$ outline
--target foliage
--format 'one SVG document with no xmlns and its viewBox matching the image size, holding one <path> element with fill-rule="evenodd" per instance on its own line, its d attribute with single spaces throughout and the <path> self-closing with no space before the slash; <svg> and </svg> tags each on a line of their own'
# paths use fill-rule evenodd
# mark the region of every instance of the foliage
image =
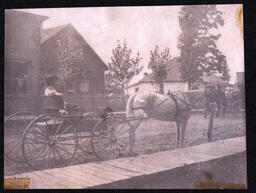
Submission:
<svg viewBox="0 0 256 193">
<path fill-rule="evenodd" d="M 109 70 L 105 75 L 105 87 L 108 92 L 119 92 L 125 88 L 134 76 L 139 74 L 143 68 L 140 64 L 141 59 L 140 54 L 138 51 L 137 54 L 134 58 L 132 56 L 131 58 L 132 50 L 128 48 L 126 40 L 125 39 L 122 46 L 119 41 L 117 41 L 117 45 L 112 51 L 111 63 L 108 63 Z"/>
<path fill-rule="evenodd" d="M 156 46 L 153 51 L 151 49 L 150 54 L 150 61 L 148 65 L 148 68 L 152 70 L 152 73 L 154 78 L 160 89 L 159 92 L 161 93 L 165 92 L 163 90 L 163 82 L 167 77 L 167 67 L 168 65 L 171 61 L 171 56 L 169 52 L 169 48 L 167 48 L 160 52 L 160 55 L 159 53 L 159 49 L 157 45 Z"/>
<path fill-rule="evenodd" d="M 59 87 L 63 89 L 60 90 L 66 91 L 70 86 L 70 83 L 73 77 L 73 71 L 76 65 L 82 61 L 83 59 L 83 52 L 82 48 L 79 48 L 72 46 L 72 40 L 69 38 L 62 37 L 56 41 L 57 51 L 57 74 L 59 78 L 60 76 L 61 81 L 57 82 L 59 83 Z"/>
<path fill-rule="evenodd" d="M 193 83 L 200 79 L 203 75 L 205 73 L 209 74 L 214 73 L 221 73 L 224 71 L 226 79 L 227 79 L 229 72 L 226 62 L 226 58 L 217 47 L 216 42 L 221 36 L 220 34 L 216 33 L 219 26 L 224 26 L 224 21 L 222 17 L 222 13 L 216 9 L 216 5 L 202 5 L 198 6 L 195 5 L 191 6 L 183 6 L 179 14 L 179 22 L 182 32 L 179 37 L 178 47 L 181 51 L 181 78 L 189 82 L 189 83 Z"/>
<path fill-rule="evenodd" d="M 231 77 L 230 74 L 230 70 L 227 65 L 227 62 L 224 62 L 223 65 L 223 67 L 221 79 L 228 82 L 229 81 Z"/>
</svg>

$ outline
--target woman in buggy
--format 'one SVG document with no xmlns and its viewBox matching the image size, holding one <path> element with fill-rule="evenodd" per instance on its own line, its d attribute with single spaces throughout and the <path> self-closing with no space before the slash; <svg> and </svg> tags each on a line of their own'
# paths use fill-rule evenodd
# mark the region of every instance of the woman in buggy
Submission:
<svg viewBox="0 0 256 193">
<path fill-rule="evenodd" d="M 67 112 L 65 109 L 65 105 L 64 100 L 63 93 L 57 91 L 58 87 L 57 82 L 59 78 L 58 76 L 53 74 L 54 75 L 48 75 L 45 79 L 44 97 L 43 108 L 49 113 L 56 113 L 67 114 Z"/>
<path fill-rule="evenodd" d="M 63 93 L 59 92 L 58 85 L 59 77 L 56 75 L 48 75 L 45 79 L 44 97 L 43 102 L 43 109 L 47 111 L 47 113 L 58 114 L 66 115 L 73 112 L 71 111 L 73 110 L 77 111 L 77 105 L 72 103 L 66 103 L 64 100 L 64 98 Z M 107 106 L 100 112 L 100 116 L 103 117 L 107 115 L 107 113 L 114 111 L 108 106 Z"/>
</svg>

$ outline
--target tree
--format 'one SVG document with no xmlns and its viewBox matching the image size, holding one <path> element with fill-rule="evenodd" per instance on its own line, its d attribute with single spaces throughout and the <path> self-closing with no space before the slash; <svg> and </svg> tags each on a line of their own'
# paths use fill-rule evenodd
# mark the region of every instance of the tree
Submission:
<svg viewBox="0 0 256 193">
<path fill-rule="evenodd" d="M 83 49 L 72 46 L 72 41 L 70 38 L 66 38 L 63 34 L 63 36 L 59 38 L 56 42 L 57 50 L 57 75 L 62 80 L 58 82 L 59 86 L 60 87 L 62 91 L 66 92 L 69 87 L 72 87 L 72 83 L 71 79 L 73 78 L 73 72 L 76 66 L 76 64 L 79 64 L 83 59 Z"/>
<path fill-rule="evenodd" d="M 225 59 L 223 60 L 225 60 L 223 64 L 223 67 L 221 79 L 228 82 L 229 81 L 231 77 L 230 74 L 230 70 L 228 66 L 226 60 L 226 56 Z"/>
<path fill-rule="evenodd" d="M 179 22 L 182 32 L 179 37 L 178 47 L 181 51 L 181 70 L 181 78 L 189 82 L 189 87 L 195 82 L 201 78 L 205 73 L 209 74 L 214 73 L 223 73 L 225 69 L 225 74 L 229 74 L 229 71 L 227 69 L 226 58 L 217 47 L 216 44 L 217 40 L 222 36 L 218 33 L 214 33 L 218 27 L 224 25 L 224 21 L 222 17 L 222 13 L 216 9 L 216 5 L 202 5 L 198 6 L 195 5 L 191 6 L 186 6 L 182 7 L 179 16 Z"/>
<path fill-rule="evenodd" d="M 171 56 L 169 53 L 169 49 L 167 48 L 164 50 L 159 54 L 159 50 L 157 44 L 153 52 L 151 49 L 150 54 L 150 61 L 148 65 L 148 68 L 152 70 L 152 73 L 154 78 L 156 82 L 159 86 L 159 91 L 160 93 L 164 93 L 164 87 L 163 83 L 167 76 L 167 67 L 171 60 Z"/>
<path fill-rule="evenodd" d="M 114 92 L 123 91 L 123 90 L 134 76 L 139 74 L 143 68 L 140 64 L 141 59 L 140 54 L 138 51 L 137 54 L 134 58 L 131 57 L 132 51 L 132 50 L 128 48 L 126 40 L 125 39 L 122 46 L 119 41 L 117 41 L 117 45 L 112 51 L 111 63 L 108 63 L 109 70 L 105 75 L 105 87 L 108 92 Z"/>
</svg>

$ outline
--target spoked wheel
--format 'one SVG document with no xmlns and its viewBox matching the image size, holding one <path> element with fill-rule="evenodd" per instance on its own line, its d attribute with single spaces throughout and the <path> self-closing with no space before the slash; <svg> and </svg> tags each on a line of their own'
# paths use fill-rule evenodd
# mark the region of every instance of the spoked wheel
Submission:
<svg viewBox="0 0 256 193">
<path fill-rule="evenodd" d="M 78 124 L 76 124 L 78 131 L 79 129 L 78 136 L 78 149 L 82 151 L 85 156 L 88 156 L 88 154 L 92 154 L 93 153 L 91 147 L 91 131 L 95 124 L 97 120 L 96 120 L 92 118 L 86 118 L 82 120 L 84 121 L 79 121 Z"/>
<path fill-rule="evenodd" d="M 28 165 L 35 169 L 39 169 L 39 170 L 56 167 L 63 167 L 68 165 L 73 159 L 75 155 L 77 148 L 77 133 L 75 128 L 72 124 L 72 121 L 61 116 L 55 115 L 44 115 L 34 120 L 34 121 L 29 124 L 25 131 L 23 135 L 22 142 L 22 150 L 24 158 Z"/>
<path fill-rule="evenodd" d="M 121 118 L 115 117 L 106 117 L 108 118 L 101 119 L 98 121 L 92 131 L 91 139 L 91 143 L 92 149 L 97 158 L 101 160 L 105 160 L 114 159 L 123 156 L 127 156 L 129 152 L 130 148 L 129 137 L 129 132 L 130 128 L 131 128 L 126 120 Z"/>
<path fill-rule="evenodd" d="M 24 162 L 24 160 L 21 147 L 22 135 L 24 131 L 31 121 L 36 118 L 36 114 L 35 116 L 32 112 L 25 111 L 21 111 L 13 114 L 12 114 L 5 119 L 4 124 L 4 157 L 8 160 L 10 160 L 16 162 Z"/>
</svg>

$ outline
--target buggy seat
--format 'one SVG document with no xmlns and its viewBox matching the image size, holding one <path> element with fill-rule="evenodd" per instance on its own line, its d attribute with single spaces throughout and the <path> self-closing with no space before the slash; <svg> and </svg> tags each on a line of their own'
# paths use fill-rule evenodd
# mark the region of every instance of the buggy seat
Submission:
<svg viewBox="0 0 256 193">
<path fill-rule="evenodd" d="M 42 95 L 42 109 L 47 113 L 59 113 L 60 108 L 61 109 L 64 109 L 64 105 L 63 96 L 55 96 L 57 95 L 52 96 L 48 96 L 44 95 L 43 97 Z"/>
</svg>

